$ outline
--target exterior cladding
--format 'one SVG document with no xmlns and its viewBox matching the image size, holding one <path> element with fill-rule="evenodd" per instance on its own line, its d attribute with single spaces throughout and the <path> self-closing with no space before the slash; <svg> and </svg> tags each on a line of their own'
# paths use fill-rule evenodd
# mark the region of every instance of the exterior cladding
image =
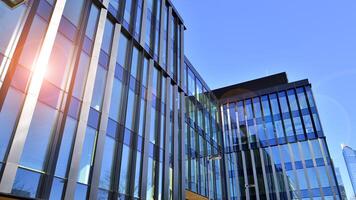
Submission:
<svg viewBox="0 0 356 200">
<path fill-rule="evenodd" d="M 332 162 L 320 122 L 312 92 L 310 83 L 306 80 L 289 83 L 285 73 L 278 74 L 219 89 L 213 91 L 221 103 L 220 109 L 222 114 L 223 138 L 227 184 L 228 192 L 231 199 L 341 199 L 339 187 Z"/>
</svg>

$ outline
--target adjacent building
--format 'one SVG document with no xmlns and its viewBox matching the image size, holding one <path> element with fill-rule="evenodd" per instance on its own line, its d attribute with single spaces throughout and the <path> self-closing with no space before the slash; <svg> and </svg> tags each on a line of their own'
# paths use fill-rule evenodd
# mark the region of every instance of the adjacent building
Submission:
<svg viewBox="0 0 356 200">
<path fill-rule="evenodd" d="M 354 193 L 354 197 L 356 197 L 356 151 L 351 148 L 351 147 L 344 145 L 342 145 L 342 150 L 345 161 L 347 167 L 348 173 L 350 178 Z"/>
<path fill-rule="evenodd" d="M 1 35 L 0 40 L 0 197 L 38 199 L 214 199 L 332 199 L 340 199 L 340 193 L 312 94 L 310 85 L 307 80 L 289 83 L 284 73 L 212 91 L 184 54 L 184 21 L 169 0 L 29 0 L 15 8 L 10 8 L 1 1 L 0 6 Z"/>
<path fill-rule="evenodd" d="M 285 73 L 274 75 L 222 88 L 212 91 L 220 101 L 220 109 L 222 117 L 224 156 L 228 193 L 231 199 L 309 199 L 341 199 L 334 169 L 327 146 L 324 134 L 321 126 L 310 83 L 306 80 L 294 82 L 289 82 Z"/>
</svg>

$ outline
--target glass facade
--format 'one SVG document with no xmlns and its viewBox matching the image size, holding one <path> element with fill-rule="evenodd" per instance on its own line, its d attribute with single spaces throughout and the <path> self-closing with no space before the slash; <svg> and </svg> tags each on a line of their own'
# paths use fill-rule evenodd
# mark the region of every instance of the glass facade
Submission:
<svg viewBox="0 0 356 200">
<path fill-rule="evenodd" d="M 279 84 L 271 88 L 264 88 L 263 84 L 256 82 L 256 85 L 262 85 L 260 90 L 256 90 L 252 93 L 246 92 L 235 92 L 221 98 L 221 105 L 223 133 L 225 155 L 229 159 L 225 159 L 227 184 L 231 200 L 232 199 L 342 199 L 338 186 L 333 165 L 328 150 L 325 138 L 321 128 L 310 85 L 306 80 L 292 83 Z M 230 88 L 225 94 L 235 90 Z M 241 91 L 245 89 L 242 82 Z M 220 93 L 219 89 L 214 93 Z"/>
<path fill-rule="evenodd" d="M 343 154 L 347 168 L 348 172 L 352 185 L 354 193 L 355 198 L 356 196 L 356 151 L 351 148 L 352 147 L 347 146 L 343 146 Z"/>
<path fill-rule="evenodd" d="M 0 1 L 0 24 L 3 29 L 0 40 L 0 194 L 12 195 L 18 198 L 51 199 L 192 199 L 203 197 L 207 199 L 302 199 L 339 198 L 338 186 L 312 94 L 310 84 L 276 90 L 257 95 L 227 101 L 211 90 L 184 54 L 184 22 L 169 0 L 29 0 L 12 10 Z"/>
</svg>

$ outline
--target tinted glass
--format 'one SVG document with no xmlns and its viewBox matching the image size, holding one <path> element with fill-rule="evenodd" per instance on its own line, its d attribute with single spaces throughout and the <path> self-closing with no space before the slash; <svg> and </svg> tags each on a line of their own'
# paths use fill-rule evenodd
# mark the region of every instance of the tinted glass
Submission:
<svg viewBox="0 0 356 200">
<path fill-rule="evenodd" d="M 37 103 L 28 134 L 26 140 L 21 158 L 20 164 L 24 166 L 39 170 L 43 170 L 44 165 L 46 160 L 47 150 L 50 143 L 50 140 L 52 136 L 53 128 L 56 119 L 57 111 L 50 107 L 41 103 Z"/>
<path fill-rule="evenodd" d="M 13 187 L 11 193 L 20 196 L 24 197 L 35 198 L 37 193 L 38 188 L 41 176 L 39 173 L 37 173 L 27 170 L 20 168 L 18 168 L 15 179 Z"/>
<path fill-rule="evenodd" d="M 6 152 L 8 147 L 10 138 L 11 138 L 16 120 L 20 110 L 20 107 L 24 97 L 23 93 L 20 92 L 11 88 L 10 88 L 5 99 L 2 109 L 0 113 L 0 125 L 1 129 L 0 140 L 0 161 L 3 161 Z"/>
<path fill-rule="evenodd" d="M 94 151 L 94 147 L 96 140 L 96 130 L 88 126 L 85 134 L 85 138 L 80 162 L 79 169 L 78 182 L 86 184 L 88 183 L 90 170 L 91 170 L 92 162 L 92 158 Z M 80 189 L 78 190 L 82 191 L 82 189 Z M 82 188 L 78 186 L 78 187 L 77 188 Z"/>
</svg>

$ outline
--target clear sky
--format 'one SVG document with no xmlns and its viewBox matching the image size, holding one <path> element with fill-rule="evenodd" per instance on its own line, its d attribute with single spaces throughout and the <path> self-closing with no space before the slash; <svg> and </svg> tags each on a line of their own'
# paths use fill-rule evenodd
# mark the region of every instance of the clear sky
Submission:
<svg viewBox="0 0 356 200">
<path fill-rule="evenodd" d="M 344 143 L 356 149 L 356 33 L 356 0 L 350 0 L 171 0 L 184 20 L 187 29 L 185 33 L 185 53 L 195 67 L 212 89 L 280 72 L 286 71 L 290 82 L 308 78 L 312 86 L 324 130 L 335 165 L 340 168 L 342 176 L 348 195 L 352 194 L 351 184 L 346 169 L 342 155 L 340 144 Z"/>
</svg>

